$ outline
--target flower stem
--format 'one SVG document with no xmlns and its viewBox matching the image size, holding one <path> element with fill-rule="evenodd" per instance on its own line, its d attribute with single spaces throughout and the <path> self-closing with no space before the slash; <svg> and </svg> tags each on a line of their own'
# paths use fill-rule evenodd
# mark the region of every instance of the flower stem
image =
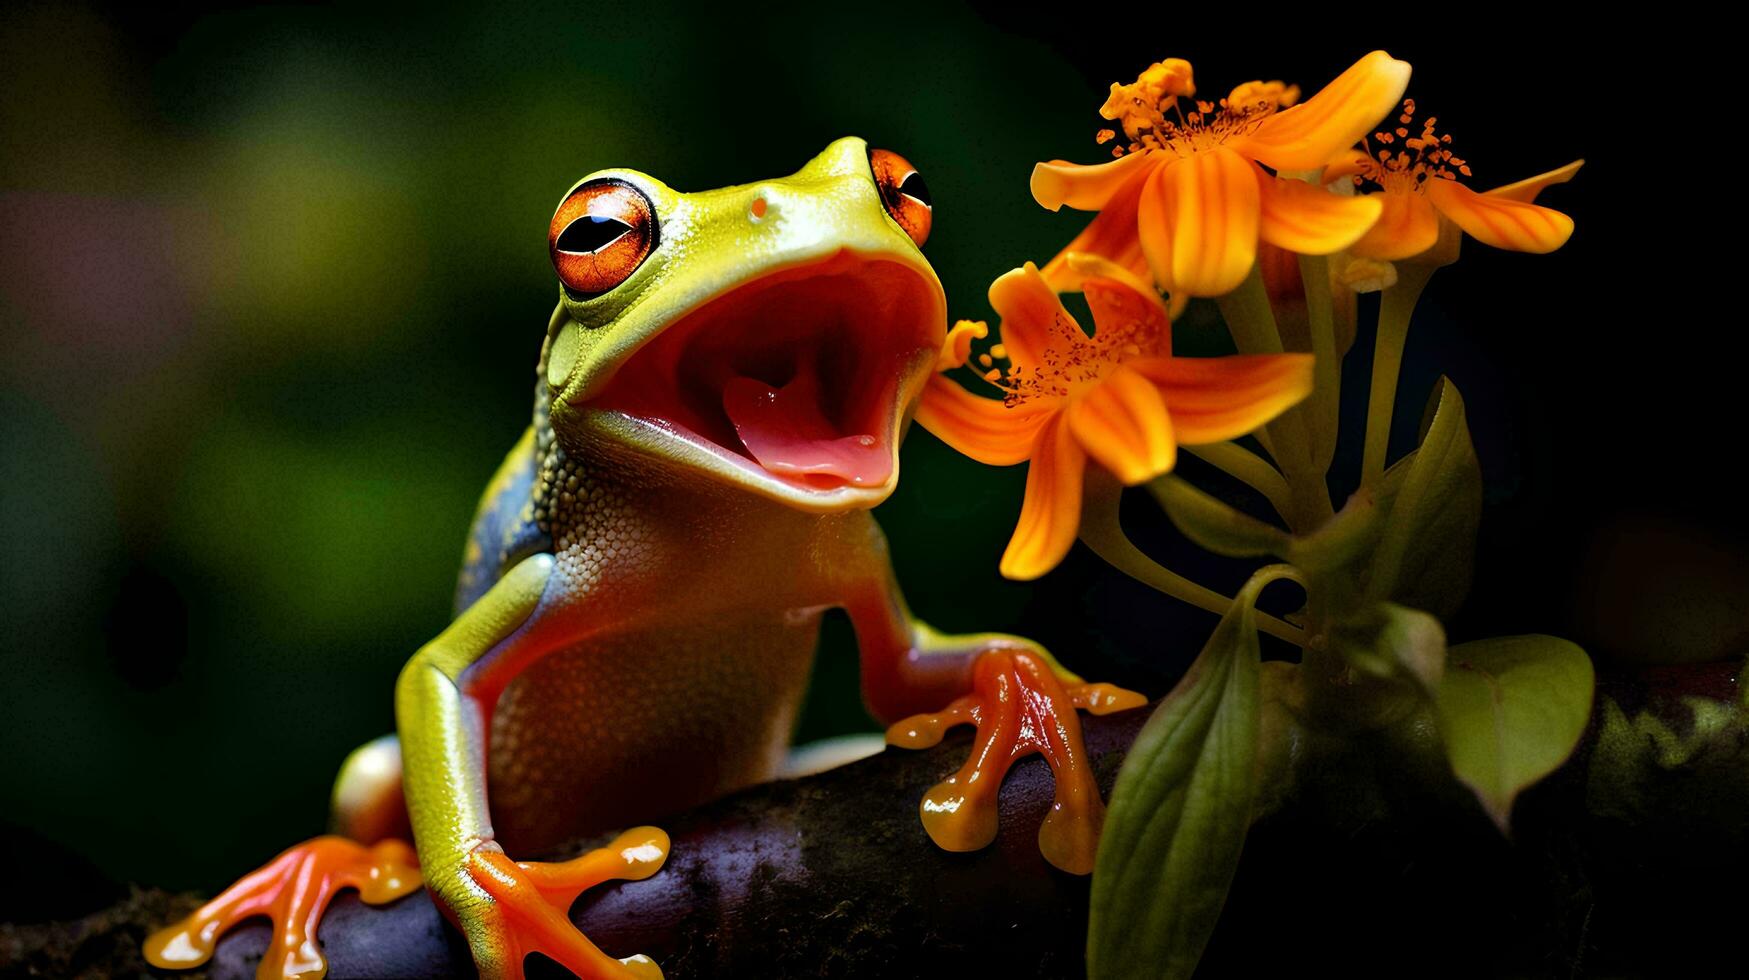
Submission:
<svg viewBox="0 0 1749 980">
<path fill-rule="evenodd" d="M 1232 441 L 1205 445 L 1181 447 L 1187 452 L 1201 459 L 1253 488 L 1264 496 L 1284 519 L 1292 512 L 1292 491 L 1282 474 L 1266 460 Z"/>
<path fill-rule="evenodd" d="M 1280 466 L 1292 491 L 1292 506 L 1282 514 L 1295 533 L 1310 533 L 1335 514 L 1325 480 L 1325 469 L 1314 462 L 1311 431 L 1305 412 L 1290 410 L 1265 427 L 1268 434 L 1265 444 Z M 1254 264 L 1245 280 L 1233 291 L 1219 298 L 1217 302 L 1239 352 L 1245 354 L 1280 354 L 1284 348 L 1258 265 Z"/>
<path fill-rule="evenodd" d="M 1269 354 L 1282 353 L 1284 349 L 1258 265 L 1254 263 L 1252 269 L 1242 283 L 1233 291 L 1218 298 L 1217 303 L 1240 354 Z"/>
<path fill-rule="evenodd" d="M 1384 470 L 1402 360 L 1409 323 L 1420 296 L 1436 267 L 1431 264 L 1399 264 L 1397 283 L 1382 293 L 1378 318 L 1362 467 L 1362 486 L 1369 486 L 1375 483 Z"/>
<path fill-rule="evenodd" d="M 1341 364 L 1335 340 L 1335 313 L 1330 284 L 1328 259 L 1324 256 L 1300 255 L 1299 268 L 1306 301 L 1314 363 L 1314 389 L 1303 409 L 1310 417 L 1309 428 L 1315 437 L 1310 456 L 1314 469 L 1327 474 L 1333 458 L 1337 437 L 1340 394 Z"/>
<path fill-rule="evenodd" d="M 1104 561 L 1133 578 L 1167 595 L 1220 616 L 1231 608 L 1233 600 L 1162 567 L 1139 550 L 1124 533 L 1118 520 L 1118 505 L 1123 487 L 1109 475 L 1090 469 L 1087 476 L 1080 530 L 1080 539 Z M 1262 631 L 1303 648 L 1306 644 L 1305 631 L 1267 613 L 1256 612 L 1257 624 Z"/>
</svg>

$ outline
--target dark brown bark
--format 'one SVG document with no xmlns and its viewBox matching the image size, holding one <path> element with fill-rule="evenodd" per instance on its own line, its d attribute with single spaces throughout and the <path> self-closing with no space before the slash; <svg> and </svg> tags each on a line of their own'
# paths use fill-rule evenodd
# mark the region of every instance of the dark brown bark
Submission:
<svg viewBox="0 0 1749 980">
<path fill-rule="evenodd" d="M 1409 778 L 1382 745 L 1362 745 L 1309 770 L 1287 805 L 1255 826 L 1225 915 L 1204 960 L 1204 977 L 1340 967 L 1346 975 L 1583 976 L 1682 972 L 1731 955 L 1749 858 L 1749 750 L 1742 725 L 1725 728 L 1678 765 L 1658 760 L 1651 739 L 1639 754 L 1599 749 L 1596 721 L 1570 764 L 1521 799 L 1512 840 L 1503 840 L 1462 789 Z M 652 879 L 597 888 L 577 902 L 572 917 L 605 951 L 650 954 L 673 980 L 695 977 L 1080 976 L 1089 882 L 1051 870 L 1039 856 L 1034 836 L 1053 794 L 1048 768 L 1037 757 L 1017 764 L 1003 790 L 1001 835 L 994 846 L 973 854 L 941 853 L 925 837 L 914 810 L 922 791 L 962 763 L 969 741 L 962 735 L 927 753 L 895 751 L 808 779 L 759 787 L 663 822 L 675 845 L 667 867 Z M 471 971 L 466 946 L 422 892 L 380 909 L 363 906 L 350 892 L 336 901 L 320 932 L 333 977 L 466 975 Z M 48 976 L 137 974 L 139 938 L 189 906 L 191 900 L 142 891 L 125 903 L 77 922 L 0 928 L 0 972 Z M 1734 664 L 1604 675 L 1599 691 L 1634 714 L 1644 708 L 1683 735 L 1694 721 L 1684 696 L 1734 697 Z M 1148 710 L 1085 721 L 1089 755 L 1105 792 Z M 214 977 L 250 977 L 266 939 L 266 923 L 251 923 L 224 939 L 209 970 Z"/>
</svg>

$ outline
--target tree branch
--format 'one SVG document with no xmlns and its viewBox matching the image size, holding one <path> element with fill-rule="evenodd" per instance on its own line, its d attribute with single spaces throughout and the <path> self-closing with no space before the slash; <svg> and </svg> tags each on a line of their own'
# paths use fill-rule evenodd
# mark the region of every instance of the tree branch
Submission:
<svg viewBox="0 0 1749 980">
<path fill-rule="evenodd" d="M 1322 962 L 1358 976 L 1373 972 L 1471 976 L 1674 973 L 1729 954 L 1738 907 L 1711 897 L 1708 884 L 1743 880 L 1749 866 L 1749 736 L 1741 721 L 1703 733 L 1686 698 L 1697 694 L 1732 703 L 1738 665 L 1719 664 L 1600 675 L 1599 710 L 1583 747 L 1567 766 L 1520 799 L 1511 840 L 1502 839 L 1462 788 L 1411 785 L 1378 745 L 1362 745 L 1345 764 L 1320 766 L 1283 808 L 1255 825 L 1226 911 L 1199 976 L 1304 971 Z M 695 977 L 1081 976 L 1088 881 L 1052 870 L 1039 856 L 1035 832 L 1053 797 L 1048 767 L 1036 756 L 1015 766 L 1003 790 L 1001 833 L 994 846 L 971 854 L 942 853 L 924 835 L 915 811 L 923 791 L 961 765 L 969 740 L 960 735 L 925 753 L 896 751 L 802 780 L 765 785 L 661 822 L 675 842 L 668 866 L 651 879 L 594 888 L 573 907 L 572 918 L 600 947 L 614 955 L 650 954 L 673 980 Z M 364 907 L 350 892 L 336 900 L 320 931 L 332 978 L 470 975 L 471 962 L 462 939 L 422 891 L 383 908 Z M 0 927 L 0 975 L 144 974 L 137 947 L 145 932 L 188 910 L 194 900 L 143 890 L 122 904 L 73 922 Z M 1148 709 L 1083 720 L 1090 758 L 1105 793 Z M 268 933 L 263 922 L 246 924 L 224 939 L 208 969 L 214 978 L 251 977 Z M 1638 729 L 1604 731 L 1609 703 L 1659 720 L 1684 749 Z"/>
</svg>

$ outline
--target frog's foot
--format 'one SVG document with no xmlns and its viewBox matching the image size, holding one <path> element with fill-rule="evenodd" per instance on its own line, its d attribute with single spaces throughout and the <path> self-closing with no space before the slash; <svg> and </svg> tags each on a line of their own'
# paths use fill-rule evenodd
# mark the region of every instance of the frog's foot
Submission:
<svg viewBox="0 0 1749 980">
<path fill-rule="evenodd" d="M 317 939 L 317 927 L 332 898 L 343 888 L 356 888 L 365 903 L 382 905 L 420 888 L 421 876 L 414 850 L 405 842 L 389 839 L 367 847 L 342 837 L 325 836 L 297 845 L 242 879 L 183 920 L 149 936 L 142 949 L 149 963 L 164 969 L 186 969 L 204 964 L 211 956 L 221 935 L 241 920 L 264 915 L 273 921 L 273 937 L 256 973 L 259 980 L 296 977 L 321 978 L 327 969 Z"/>
<path fill-rule="evenodd" d="M 951 851 L 979 850 L 994 841 L 998 828 L 997 800 L 1002 781 L 1013 762 L 1034 752 L 1044 755 L 1055 775 L 1055 803 L 1039 829 L 1039 848 L 1048 862 L 1069 873 L 1090 874 L 1105 810 L 1086 760 L 1076 709 L 1104 714 L 1145 704 L 1140 694 L 1107 684 L 1063 683 L 1043 657 L 1022 650 L 989 650 L 973 662 L 973 690 L 938 713 L 915 715 L 889 727 L 887 742 L 903 748 L 925 748 L 939 743 L 947 729 L 963 723 L 978 726 L 970 758 L 958 772 L 929 790 L 919 808 L 926 831 L 939 847 Z"/>
<path fill-rule="evenodd" d="M 652 960 L 641 954 L 618 960 L 603 953 L 570 922 L 567 910 L 584 890 L 612 879 L 641 880 L 659 871 L 670 849 L 668 834 L 652 826 L 628 830 L 607 846 L 562 863 L 515 862 L 494 846 L 477 848 L 469 854 L 464 870 L 474 885 L 493 900 L 456 912 L 470 939 L 481 976 L 521 980 L 526 954 L 539 951 L 586 980 L 661 980 L 662 972 Z"/>
</svg>

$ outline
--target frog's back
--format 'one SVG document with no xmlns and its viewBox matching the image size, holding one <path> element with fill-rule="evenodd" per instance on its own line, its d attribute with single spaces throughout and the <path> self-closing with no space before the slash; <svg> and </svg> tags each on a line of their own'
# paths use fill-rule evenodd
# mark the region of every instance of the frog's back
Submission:
<svg viewBox="0 0 1749 980">
<path fill-rule="evenodd" d="M 454 608 L 456 615 L 470 606 L 510 568 L 527 556 L 552 549 L 550 537 L 541 527 L 538 518 L 537 481 L 543 457 L 550 452 L 553 435 L 546 418 L 544 399 L 537 396 L 536 418 L 511 449 L 487 485 L 480 500 L 468 537 L 456 588 Z"/>
</svg>

